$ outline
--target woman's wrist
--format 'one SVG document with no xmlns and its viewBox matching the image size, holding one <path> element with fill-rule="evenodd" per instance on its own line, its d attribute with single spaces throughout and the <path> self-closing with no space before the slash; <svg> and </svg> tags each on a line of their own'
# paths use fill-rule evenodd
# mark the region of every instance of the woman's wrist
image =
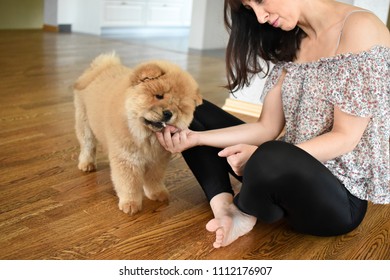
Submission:
<svg viewBox="0 0 390 280">
<path fill-rule="evenodd" d="M 191 136 L 194 140 L 194 146 L 202 146 L 203 144 L 201 140 L 202 140 L 202 132 L 198 131 L 192 131 L 191 134 L 192 134 Z"/>
</svg>

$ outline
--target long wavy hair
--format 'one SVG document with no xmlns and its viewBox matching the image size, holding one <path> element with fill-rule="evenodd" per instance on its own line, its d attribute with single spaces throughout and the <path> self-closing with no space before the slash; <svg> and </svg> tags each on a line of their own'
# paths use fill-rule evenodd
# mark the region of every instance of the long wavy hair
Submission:
<svg viewBox="0 0 390 280">
<path fill-rule="evenodd" d="M 268 24 L 260 24 L 254 12 L 246 8 L 242 5 L 241 0 L 225 0 L 224 5 L 224 20 L 225 26 L 230 35 L 226 51 L 226 65 L 227 79 L 228 83 L 226 88 L 233 92 L 250 84 L 250 81 L 253 75 L 261 73 L 266 76 L 269 70 L 269 62 L 275 63 L 282 61 L 293 61 L 296 57 L 301 41 L 306 35 L 298 26 L 294 29 L 290 31 L 284 31 L 278 28 L 275 28 Z"/>
</svg>

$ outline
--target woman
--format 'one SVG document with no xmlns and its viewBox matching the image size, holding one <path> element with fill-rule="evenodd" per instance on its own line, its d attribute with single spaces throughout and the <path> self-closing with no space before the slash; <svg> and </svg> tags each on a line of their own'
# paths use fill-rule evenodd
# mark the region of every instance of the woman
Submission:
<svg viewBox="0 0 390 280">
<path fill-rule="evenodd" d="M 171 125 L 157 135 L 160 143 L 172 153 L 181 152 L 203 189 L 210 202 L 214 217 L 205 227 L 216 234 L 214 248 L 226 246 L 251 230 L 258 219 L 271 223 L 284 218 L 296 231 L 319 236 L 329 236 L 347 233 L 357 227 L 365 216 L 368 201 L 383 204 L 390 204 L 389 167 L 390 96 L 390 32 L 372 12 L 330 0 L 225 0 L 225 23 L 230 30 L 226 59 L 227 65 L 228 88 L 233 91 L 249 83 L 252 74 L 264 73 L 269 75 L 263 93 L 263 109 L 257 122 L 245 124 L 207 101 L 197 109 L 193 123 L 188 130 L 179 131 Z M 241 191 L 235 197 L 227 175 L 230 170 L 242 183 Z M 262 60 L 272 61 L 275 65 L 269 74 Z M 284 127 L 285 133 L 281 140 L 275 141 Z"/>
</svg>

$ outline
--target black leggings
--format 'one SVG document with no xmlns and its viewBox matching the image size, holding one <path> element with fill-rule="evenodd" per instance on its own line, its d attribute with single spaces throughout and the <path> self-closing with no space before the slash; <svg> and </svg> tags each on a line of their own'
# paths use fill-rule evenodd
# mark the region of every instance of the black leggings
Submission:
<svg viewBox="0 0 390 280">
<path fill-rule="evenodd" d="M 217 154 L 220 149 L 206 146 L 197 146 L 182 153 L 184 158 L 209 200 L 218 194 L 226 192 L 233 194 L 229 173 L 242 182 L 240 193 L 235 196 L 234 203 L 242 212 L 255 216 L 263 222 L 272 223 L 284 218 L 295 230 L 303 233 L 321 236 L 332 236 L 346 233 L 357 227 L 364 218 L 367 208 L 367 201 L 359 199 L 352 195 L 334 175 L 321 163 L 309 154 L 294 145 L 281 141 L 271 141 L 263 144 L 258 148 L 248 161 L 242 177 L 235 175 L 225 158 L 221 158 Z M 190 129 L 200 131 L 227 127 L 242 124 L 243 122 L 209 102 L 205 101 L 202 105 L 197 108 Z"/>
</svg>

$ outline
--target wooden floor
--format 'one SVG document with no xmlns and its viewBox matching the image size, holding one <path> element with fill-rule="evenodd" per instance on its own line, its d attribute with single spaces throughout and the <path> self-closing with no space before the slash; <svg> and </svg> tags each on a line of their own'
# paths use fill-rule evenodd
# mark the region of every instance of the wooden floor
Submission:
<svg viewBox="0 0 390 280">
<path fill-rule="evenodd" d="M 74 132 L 74 111 L 70 86 L 75 79 L 97 54 L 114 50 L 122 57 L 123 62 L 131 66 L 149 59 L 168 59 L 179 64 L 190 72 L 200 84 L 202 95 L 221 106 L 228 95 L 220 86 L 224 83 L 224 59 L 136 45 L 129 42 L 105 39 L 89 35 L 45 33 L 38 31 L 0 31 L 0 255 L 0 259 L 272 259 L 390 259 L 390 206 L 370 205 L 365 219 L 361 226 L 347 235 L 325 238 L 302 235 L 291 230 L 283 221 L 272 225 L 258 223 L 254 230 L 227 248 L 213 249 L 212 244 L 214 236 L 205 230 L 205 225 L 212 215 L 204 195 L 181 157 L 177 155 L 172 160 L 165 180 L 171 193 L 170 204 L 145 201 L 143 213 L 133 216 L 127 216 L 118 210 L 116 197 L 111 184 L 107 159 L 100 153 L 97 173 L 84 174 L 77 169 L 78 144 Z"/>
</svg>

